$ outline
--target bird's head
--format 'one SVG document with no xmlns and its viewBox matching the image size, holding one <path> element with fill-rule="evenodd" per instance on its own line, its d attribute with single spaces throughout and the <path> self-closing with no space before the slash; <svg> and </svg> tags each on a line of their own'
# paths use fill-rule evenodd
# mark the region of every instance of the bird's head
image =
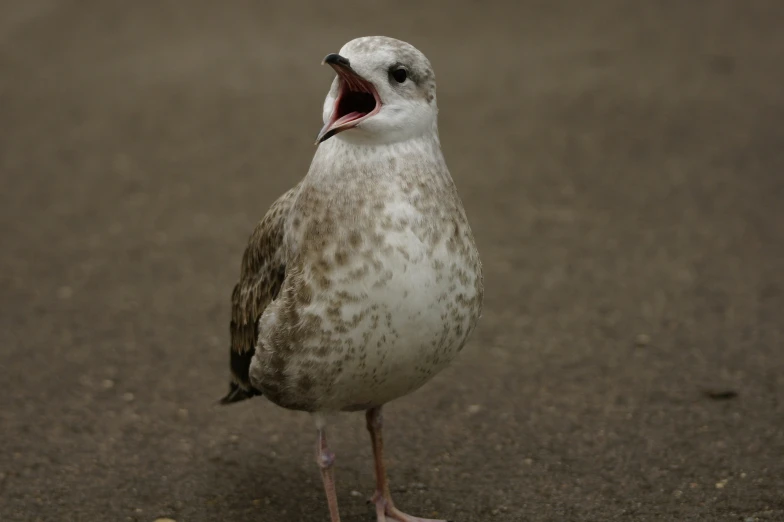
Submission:
<svg viewBox="0 0 784 522">
<path fill-rule="evenodd" d="M 316 139 L 318 144 L 340 133 L 340 138 L 350 142 L 374 144 L 402 141 L 435 131 L 437 113 L 435 76 L 429 61 L 421 52 L 408 43 L 388 37 L 362 37 L 351 41 L 344 45 L 340 52 L 327 55 L 322 62 L 331 66 L 337 75 L 325 100 L 323 114 L 324 126 Z"/>
</svg>

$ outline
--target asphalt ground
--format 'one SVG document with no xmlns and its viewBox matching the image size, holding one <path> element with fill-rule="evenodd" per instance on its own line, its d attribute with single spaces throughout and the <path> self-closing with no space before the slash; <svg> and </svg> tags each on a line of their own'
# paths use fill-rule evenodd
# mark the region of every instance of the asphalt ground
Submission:
<svg viewBox="0 0 784 522">
<path fill-rule="evenodd" d="M 784 521 L 784 79 L 784 3 L 773 1 L 532 1 L 513 3 L 382 1 L 333 2 L 5 0 L 0 6 L 0 421 L 0 521 L 213 521 L 324 522 L 329 518 L 313 457 L 314 431 L 310 418 L 257 399 L 226 409 L 213 404 L 226 391 L 229 301 L 246 238 L 269 204 L 307 172 L 331 74 L 319 61 L 353 37 L 381 33 L 410 41 L 426 53 L 437 71 L 442 145 L 470 218 L 485 266 L 485 316 L 459 361 L 420 391 L 388 406 L 386 435 L 392 484 L 398 505 L 412 513 L 464 521 Z M 343 522 L 373 521 L 365 499 L 373 490 L 371 455 L 361 414 L 338 417 L 331 431 Z"/>
</svg>

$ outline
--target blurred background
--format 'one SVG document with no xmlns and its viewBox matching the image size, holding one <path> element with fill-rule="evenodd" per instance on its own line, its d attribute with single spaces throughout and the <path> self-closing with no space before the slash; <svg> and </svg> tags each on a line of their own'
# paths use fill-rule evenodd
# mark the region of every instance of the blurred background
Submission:
<svg viewBox="0 0 784 522">
<path fill-rule="evenodd" d="M 485 264 L 486 304 L 483 319 L 459 361 L 419 392 L 392 404 L 387 411 L 387 448 L 396 502 L 411 513 L 463 522 L 657 520 L 751 521 L 784 520 L 784 242 L 784 67 L 784 4 L 777 1 L 524 1 L 516 3 L 385 1 L 338 2 L 5 0 L 0 5 L 0 292 L 0 520 L 7 521 L 225 521 L 324 522 L 328 516 L 313 455 L 314 432 L 310 417 L 255 400 L 224 409 L 213 405 L 226 391 L 229 299 L 247 237 L 268 206 L 306 173 L 321 124 L 321 105 L 334 73 L 319 61 L 354 37 L 382 33 L 412 42 L 428 56 L 437 71 L 441 137 L 446 157 L 465 204 Z M 344 522 L 374 520 L 364 500 L 373 490 L 371 455 L 361 415 L 343 415 L 331 429 Z"/>
</svg>

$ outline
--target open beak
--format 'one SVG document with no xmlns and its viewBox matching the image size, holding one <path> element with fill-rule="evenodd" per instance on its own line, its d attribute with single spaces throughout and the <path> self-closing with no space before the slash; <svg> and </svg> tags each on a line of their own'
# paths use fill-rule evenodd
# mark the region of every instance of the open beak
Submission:
<svg viewBox="0 0 784 522">
<path fill-rule="evenodd" d="M 336 134 L 355 127 L 366 119 L 376 114 L 381 108 L 381 100 L 372 83 L 364 79 L 352 69 L 348 59 L 336 53 L 326 55 L 322 63 L 330 65 L 338 75 L 339 81 L 338 92 L 333 110 L 329 120 L 320 131 L 316 141 L 316 145 L 330 138 Z"/>
</svg>

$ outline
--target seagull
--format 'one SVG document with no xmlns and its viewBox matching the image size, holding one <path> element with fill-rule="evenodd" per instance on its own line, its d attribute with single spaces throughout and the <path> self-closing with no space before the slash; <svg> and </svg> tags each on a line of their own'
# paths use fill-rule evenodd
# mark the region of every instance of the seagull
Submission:
<svg viewBox="0 0 784 522">
<path fill-rule="evenodd" d="M 393 502 L 383 459 L 382 406 L 416 390 L 449 364 L 462 349 L 480 317 L 483 299 L 483 279 L 481 263 L 465 211 L 444 159 L 438 135 L 435 75 L 428 59 L 412 45 L 394 38 L 376 36 L 356 38 L 323 59 L 336 73 L 323 107 L 323 126 L 316 140 L 317 148 L 307 175 L 274 203 L 252 233 L 242 259 L 240 278 L 232 293 L 229 393 L 220 402 L 226 405 L 261 395 L 281 407 L 311 413 L 317 430 L 316 459 L 323 481 L 331 522 L 340 522 L 333 471 L 334 457 L 327 443 L 326 422 L 334 413 L 365 411 L 374 457 L 376 488 L 372 500 L 378 522 L 445 522 L 411 516 L 400 511 Z"/>
</svg>

